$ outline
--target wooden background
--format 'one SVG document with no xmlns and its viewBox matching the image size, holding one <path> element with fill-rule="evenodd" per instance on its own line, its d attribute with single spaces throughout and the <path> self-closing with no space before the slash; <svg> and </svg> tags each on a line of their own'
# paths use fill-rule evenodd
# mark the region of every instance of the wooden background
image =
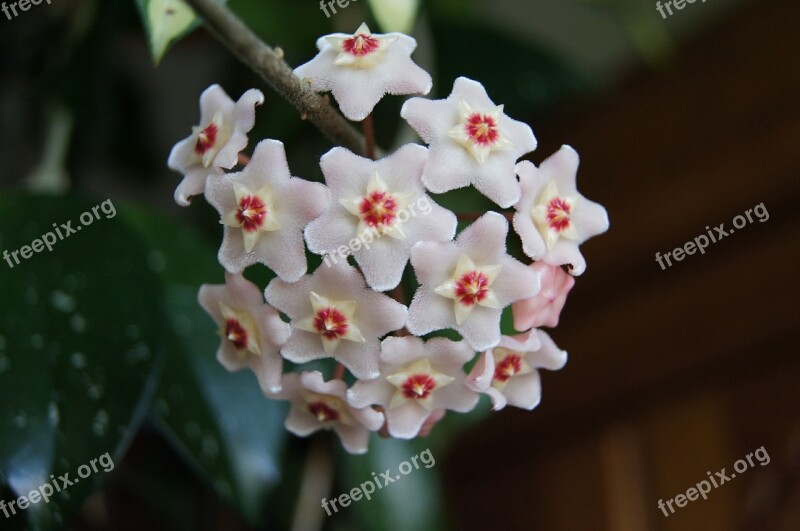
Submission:
<svg viewBox="0 0 800 531">
<path fill-rule="evenodd" d="M 458 529 L 637 531 L 662 530 L 800 530 L 800 366 L 797 298 L 800 227 L 798 214 L 800 163 L 800 42 L 798 2 L 755 1 L 684 45 L 663 71 L 634 74 L 622 89 L 576 109 L 568 109 L 534 128 L 540 139 L 562 139 L 576 147 L 583 158 L 578 180 L 582 193 L 608 207 L 612 231 L 583 247 L 590 266 L 572 293 L 554 338 L 571 356 L 563 371 L 543 374 L 543 403 L 533 413 L 508 409 L 475 428 L 450 452 L 445 471 L 447 499 Z M 655 261 L 656 250 L 665 253 L 724 221 L 729 229 L 733 218 L 763 201 L 770 220 L 754 223 L 663 271 Z M 656 501 L 672 498 L 725 466 L 730 473 L 734 462 L 764 445 L 772 462 L 751 469 L 665 519 Z M 544 143 L 536 152 L 537 163 L 559 145 Z"/>
</svg>

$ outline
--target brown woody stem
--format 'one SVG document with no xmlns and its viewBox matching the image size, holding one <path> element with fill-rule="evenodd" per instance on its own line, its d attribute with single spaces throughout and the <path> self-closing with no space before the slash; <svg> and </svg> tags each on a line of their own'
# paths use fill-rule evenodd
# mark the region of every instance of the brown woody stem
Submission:
<svg viewBox="0 0 800 531">
<path fill-rule="evenodd" d="M 227 7 L 217 0 L 185 0 L 203 20 L 206 26 L 233 54 L 257 73 L 275 90 L 297 108 L 303 118 L 309 120 L 334 143 L 345 147 L 357 153 L 366 154 L 366 146 L 363 136 L 340 114 L 332 107 L 327 99 L 313 91 L 307 83 L 295 76 L 291 68 L 283 59 L 281 51 L 277 51 L 263 42 Z"/>
</svg>

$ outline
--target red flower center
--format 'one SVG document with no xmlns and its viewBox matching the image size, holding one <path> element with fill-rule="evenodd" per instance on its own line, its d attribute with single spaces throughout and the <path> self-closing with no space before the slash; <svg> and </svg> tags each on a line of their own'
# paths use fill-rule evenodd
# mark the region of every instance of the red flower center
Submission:
<svg viewBox="0 0 800 531">
<path fill-rule="evenodd" d="M 496 142 L 499 136 L 496 119 L 486 114 L 477 113 L 473 113 L 466 119 L 465 127 L 467 134 L 474 143 L 484 146 L 490 145 Z"/>
<path fill-rule="evenodd" d="M 462 275 L 456 282 L 455 294 L 458 301 L 462 304 L 469 306 L 481 302 L 487 297 L 489 290 L 489 279 L 484 273 L 477 271 L 472 271 Z"/>
<path fill-rule="evenodd" d="M 253 232 L 259 229 L 263 224 L 268 213 L 265 203 L 261 198 L 255 195 L 247 195 L 241 198 L 236 215 L 237 220 L 242 226 L 245 231 Z"/>
<path fill-rule="evenodd" d="M 397 217 L 398 207 L 396 199 L 390 194 L 384 191 L 373 191 L 363 198 L 359 206 L 359 211 L 364 222 L 371 227 L 385 227 L 390 226 Z"/>
<path fill-rule="evenodd" d="M 195 146 L 195 153 L 202 156 L 215 145 L 219 130 L 218 126 L 212 122 L 204 129 L 198 133 L 197 140 Z"/>
<path fill-rule="evenodd" d="M 546 217 L 547 222 L 550 228 L 555 231 L 560 232 L 568 228 L 570 224 L 570 219 L 571 207 L 567 201 L 559 197 L 555 197 L 547 204 Z"/>
<path fill-rule="evenodd" d="M 309 412 L 315 416 L 318 420 L 322 422 L 335 421 L 339 419 L 340 415 L 338 411 L 322 401 L 316 401 L 309 404 L 308 407 Z"/>
<path fill-rule="evenodd" d="M 344 40 L 342 44 L 343 51 L 357 57 L 362 57 L 374 52 L 378 49 L 380 44 L 378 39 L 369 35 L 360 34 Z"/>
<path fill-rule="evenodd" d="M 495 368 L 494 379 L 501 382 L 505 382 L 522 370 L 522 361 L 520 355 L 516 354 L 509 354 L 499 362 L 496 364 Z"/>
<path fill-rule="evenodd" d="M 234 346 L 237 350 L 241 351 L 247 349 L 248 339 L 248 334 L 246 330 L 238 320 L 234 319 L 227 319 L 224 332 L 225 332 L 225 336 Z"/>
<path fill-rule="evenodd" d="M 340 311 L 333 307 L 330 307 L 319 310 L 314 317 L 314 327 L 324 338 L 330 340 L 342 338 L 347 332 L 349 327 L 347 319 Z"/>
<path fill-rule="evenodd" d="M 408 377 L 401 387 L 403 396 L 408 399 L 426 399 L 435 390 L 436 386 L 435 380 L 429 374 L 415 374 Z"/>
</svg>

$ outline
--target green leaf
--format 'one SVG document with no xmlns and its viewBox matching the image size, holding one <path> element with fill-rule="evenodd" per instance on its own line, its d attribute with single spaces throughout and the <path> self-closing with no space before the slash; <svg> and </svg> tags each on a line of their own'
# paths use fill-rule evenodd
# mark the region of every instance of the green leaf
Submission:
<svg viewBox="0 0 800 531">
<path fill-rule="evenodd" d="M 482 82 L 495 104 L 504 104 L 506 113 L 513 118 L 525 121 L 527 113 L 545 110 L 554 103 L 571 97 L 590 88 L 589 82 L 557 57 L 540 47 L 531 46 L 486 25 L 484 20 L 451 22 L 447 20 L 435 20 L 432 29 L 435 40 L 438 71 L 437 84 L 439 95 L 444 96 L 450 92 L 454 80 L 461 75 Z"/>
<path fill-rule="evenodd" d="M 215 355 L 220 340 L 213 321 L 198 304 L 196 296 L 201 283 L 223 283 L 223 269 L 216 261 L 217 249 L 193 229 L 151 210 L 130 207 L 123 210 L 123 217 L 133 225 L 150 245 L 148 261 L 161 274 L 164 283 L 167 321 L 172 330 L 160 386 L 157 392 L 152 416 L 162 432 L 223 498 L 255 525 L 261 521 L 264 501 L 279 479 L 279 458 L 288 435 L 283 425 L 286 412 L 286 403 L 265 399 L 252 372 L 228 373 L 216 360 Z"/>
<path fill-rule="evenodd" d="M 201 472 L 221 496 L 234 506 L 253 524 L 260 523 L 266 496 L 280 480 L 280 454 L 289 435 L 282 424 L 286 414 L 286 403 L 267 399 L 261 392 L 254 375 L 248 371 L 230 374 L 218 363 L 214 355 L 219 343 L 216 326 L 197 303 L 197 287 L 172 287 L 167 294 L 168 310 L 180 344 L 173 344 L 166 361 L 161 386 L 158 391 L 153 415 L 163 431 Z"/>
<path fill-rule="evenodd" d="M 0 248 L 12 253 L 55 229 L 53 225 L 70 223 L 75 232 L 67 237 L 63 226 L 58 228 L 65 238 L 33 255 L 10 268 L 6 261 L 1 262 L 0 294 L 0 472 L 5 488 L 20 497 L 51 482 L 50 476 L 68 475 L 76 483 L 51 498 L 49 503 L 34 504 L 7 524 L 13 528 L 38 529 L 64 528 L 88 495 L 110 476 L 104 469 L 114 466 L 110 460 L 96 461 L 107 453 L 116 463 L 143 420 L 155 388 L 161 359 L 156 343 L 161 334 L 159 281 L 145 263 L 145 248 L 136 235 L 106 206 L 95 219 L 90 210 L 98 203 L 72 197 L 44 197 L 22 194 L 0 196 Z M 82 465 L 91 465 L 94 458 L 97 471 L 82 479 L 77 475 Z M 84 227 L 79 220 L 81 216 L 92 220 Z"/>
<path fill-rule="evenodd" d="M 181 0 L 136 0 L 147 35 L 150 49 L 155 65 L 159 64 L 168 49 L 176 42 L 194 30 L 200 25 L 200 21 L 193 9 Z"/>
</svg>

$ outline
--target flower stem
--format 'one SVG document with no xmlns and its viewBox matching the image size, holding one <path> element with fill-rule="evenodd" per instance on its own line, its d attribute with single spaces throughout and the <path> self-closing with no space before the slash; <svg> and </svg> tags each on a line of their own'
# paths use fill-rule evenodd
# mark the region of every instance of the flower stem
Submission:
<svg viewBox="0 0 800 531">
<path fill-rule="evenodd" d="M 205 25 L 233 54 L 257 73 L 274 89 L 299 110 L 303 118 L 307 118 L 327 137 L 333 142 L 361 154 L 366 154 L 366 145 L 363 137 L 348 121 L 331 106 L 328 100 L 311 90 L 307 83 L 295 76 L 291 68 L 283 59 L 280 50 L 276 51 L 258 38 L 229 8 L 216 0 L 185 0 L 204 21 Z"/>
<path fill-rule="evenodd" d="M 374 124 L 373 116 L 371 112 L 364 120 L 362 124 L 366 143 L 366 156 L 373 160 L 376 160 L 376 152 L 375 145 L 376 147 Z"/>
<path fill-rule="evenodd" d="M 333 374 L 332 379 L 341 379 L 344 377 L 345 371 L 345 366 L 340 363 L 337 363 L 337 365 L 335 369 Z"/>
</svg>

